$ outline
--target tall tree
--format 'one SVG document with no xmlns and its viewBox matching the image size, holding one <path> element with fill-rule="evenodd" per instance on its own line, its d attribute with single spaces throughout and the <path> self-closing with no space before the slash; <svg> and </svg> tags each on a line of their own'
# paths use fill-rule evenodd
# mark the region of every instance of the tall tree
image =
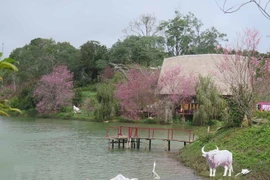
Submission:
<svg viewBox="0 0 270 180">
<path fill-rule="evenodd" d="M 203 31 L 202 32 L 199 26 L 197 29 L 196 27 L 196 34 L 194 38 L 194 44 L 191 45 L 192 48 L 190 52 L 192 54 L 203 54 L 214 53 L 216 52 L 215 47 L 216 47 L 221 44 L 220 43 L 224 41 L 228 41 L 226 38 L 226 34 L 222 33 L 221 33 L 214 27 L 209 28 Z"/>
<path fill-rule="evenodd" d="M 268 81 L 266 74 L 270 72 L 270 62 L 269 58 L 260 57 L 259 53 L 257 52 L 260 38 L 259 32 L 255 29 L 247 29 L 242 32 L 244 33 L 238 35 L 237 43 L 233 49 L 229 47 L 225 48 L 220 47 L 218 48 L 224 55 L 220 63 L 217 63 L 218 70 L 220 71 L 223 76 L 224 83 L 228 85 L 232 95 L 231 101 L 236 104 L 241 114 L 246 114 L 250 127 L 252 124 L 252 111 L 255 107 L 256 102 L 259 95 L 263 93 L 270 93 L 267 91 L 265 91 L 265 87 L 269 87 L 269 84 L 265 85 Z"/>
<path fill-rule="evenodd" d="M 214 51 L 214 47 L 221 41 L 227 40 L 225 38 L 226 34 L 220 33 L 213 27 L 204 31 L 201 30 L 202 26 L 203 26 L 202 22 L 191 13 L 189 13 L 186 15 L 182 15 L 179 11 L 175 11 L 175 17 L 166 21 L 161 22 L 159 28 L 164 31 L 166 40 L 167 50 L 170 56 L 177 56 L 185 54 L 211 53 Z"/>
<path fill-rule="evenodd" d="M 128 35 L 145 36 L 153 36 L 157 35 L 159 31 L 156 17 L 152 14 L 142 14 L 137 18 L 131 22 L 130 22 L 128 27 L 123 30 L 124 33 Z"/>
<path fill-rule="evenodd" d="M 68 70 L 66 66 L 56 66 L 50 74 L 42 76 L 39 83 L 34 92 L 34 96 L 37 100 L 38 104 L 37 102 L 36 108 L 40 114 L 47 113 L 54 113 L 60 110 L 61 107 L 67 106 L 71 106 L 72 99 L 74 95 L 73 90 L 73 74 Z"/>
<path fill-rule="evenodd" d="M 214 84 L 213 80 L 209 77 L 207 77 L 199 76 L 199 80 L 196 85 L 195 90 L 196 88 L 196 98 L 199 105 L 199 109 L 194 113 L 193 120 L 196 124 L 200 125 L 207 124 L 210 126 L 213 119 L 217 119 L 221 117 L 222 112 L 226 106 L 226 104 L 225 100 L 220 97 L 220 94 Z"/>
<path fill-rule="evenodd" d="M 108 52 L 106 46 L 102 45 L 97 41 L 88 41 L 80 47 L 80 66 L 81 72 L 80 77 L 81 81 L 81 85 L 85 85 L 90 82 L 93 81 L 97 80 L 98 76 L 108 64 Z"/>
<path fill-rule="evenodd" d="M 53 67 L 57 65 L 66 65 L 73 68 L 78 66 L 76 63 L 78 59 L 78 50 L 68 43 L 66 42 L 60 43 L 62 42 L 57 43 L 52 39 L 35 38 L 28 44 L 20 48 L 15 49 L 10 55 L 11 58 L 15 59 L 19 62 L 18 67 L 21 70 L 13 76 L 6 77 L 8 82 L 12 82 L 24 89 L 24 87 L 22 84 L 26 84 L 26 86 L 29 86 L 29 82 L 33 83 L 42 76 L 51 72 Z"/>
<path fill-rule="evenodd" d="M 195 35 L 195 31 L 194 27 L 196 26 L 200 26 L 201 22 L 191 13 L 190 13 L 186 15 L 182 15 L 179 11 L 175 11 L 175 16 L 174 18 L 167 21 L 163 21 L 160 25 L 159 28 L 165 32 L 165 35 L 167 43 L 167 49 L 170 54 L 170 56 L 177 56 L 181 54 L 187 54 L 190 50 L 190 45 L 192 42 Z"/>
<path fill-rule="evenodd" d="M 97 101 L 99 101 L 95 104 L 94 111 L 95 119 L 99 121 L 106 120 L 110 120 L 115 115 L 119 108 L 116 99 L 114 98 L 115 84 L 112 83 L 108 81 L 107 82 L 99 83 L 97 86 Z"/>
<path fill-rule="evenodd" d="M 164 41 L 163 37 L 151 36 L 153 37 L 148 37 L 142 36 L 144 37 L 136 36 L 128 36 L 127 38 L 122 41 L 119 41 L 114 44 L 110 50 L 110 62 L 116 63 L 127 64 L 135 63 L 138 64 L 148 67 L 149 66 L 157 66 L 161 65 L 163 60 L 166 55 L 164 51 Z"/>
</svg>

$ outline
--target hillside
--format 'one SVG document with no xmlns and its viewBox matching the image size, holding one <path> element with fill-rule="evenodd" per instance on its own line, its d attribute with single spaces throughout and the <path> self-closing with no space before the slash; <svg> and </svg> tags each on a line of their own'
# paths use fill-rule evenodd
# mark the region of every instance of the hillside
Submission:
<svg viewBox="0 0 270 180">
<path fill-rule="evenodd" d="M 208 165 L 206 159 L 202 156 L 201 149 L 205 144 L 205 152 L 214 149 L 216 144 L 220 150 L 226 149 L 232 152 L 233 156 L 233 168 L 232 179 L 269 179 L 270 175 L 270 124 L 265 125 L 258 126 L 254 126 L 250 128 L 242 128 L 224 129 L 220 130 L 215 133 L 209 134 L 202 136 L 195 142 L 183 148 L 179 153 L 178 157 L 185 165 L 190 167 L 194 169 L 198 174 L 205 177 L 209 177 L 209 170 Z M 234 177 L 238 173 L 243 169 L 248 169 L 252 170 L 250 173 L 244 176 L 240 176 Z M 219 167 L 216 172 L 216 176 L 220 178 L 223 175 L 224 169 Z"/>
</svg>

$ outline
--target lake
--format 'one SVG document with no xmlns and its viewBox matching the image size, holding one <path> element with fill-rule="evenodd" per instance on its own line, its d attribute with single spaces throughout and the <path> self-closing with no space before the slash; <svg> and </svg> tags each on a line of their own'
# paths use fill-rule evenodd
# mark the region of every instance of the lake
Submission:
<svg viewBox="0 0 270 180">
<path fill-rule="evenodd" d="M 199 180 L 204 178 L 195 175 L 193 170 L 183 166 L 180 162 L 176 161 L 173 157 L 184 144 L 177 142 L 171 142 L 171 152 L 164 151 L 164 142 L 160 141 L 152 141 L 152 147 L 151 151 L 140 148 L 139 150 L 135 149 L 118 149 L 118 147 L 111 149 L 108 148 L 108 141 L 104 138 L 106 134 L 106 127 L 122 125 L 127 126 L 130 124 L 117 124 L 77 121 L 49 119 L 7 118 L 0 117 L 0 180 L 84 180 L 88 179 L 93 180 L 108 180 L 114 177 L 119 173 L 129 178 L 137 178 L 140 180 L 147 180 L 152 179 L 151 174 L 153 167 L 153 162 L 156 161 L 156 172 L 162 179 L 171 180 Z M 136 124 L 136 126 L 150 127 L 162 127 L 171 128 L 176 126 L 171 126 Z"/>
</svg>

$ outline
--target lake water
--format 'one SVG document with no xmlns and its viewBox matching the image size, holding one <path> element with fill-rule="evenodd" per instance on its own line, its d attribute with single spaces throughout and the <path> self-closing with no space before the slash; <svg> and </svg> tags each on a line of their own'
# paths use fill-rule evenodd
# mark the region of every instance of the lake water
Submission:
<svg viewBox="0 0 270 180">
<path fill-rule="evenodd" d="M 80 121 L 55 120 L 43 119 L 26 119 L 0 118 L 0 180 L 84 180 L 88 179 L 93 180 L 108 180 L 114 177 L 119 173 L 129 178 L 137 178 L 140 180 L 148 180 L 152 179 L 151 174 L 153 166 L 153 162 L 156 161 L 156 171 L 161 179 L 172 180 L 199 180 L 204 178 L 196 176 L 193 170 L 185 167 L 179 162 L 171 157 L 184 145 L 175 141 L 171 143 L 171 152 L 164 151 L 164 142 L 153 142 L 151 151 L 141 148 L 140 150 L 134 149 L 118 149 L 118 147 L 113 149 L 108 149 L 108 140 L 104 139 L 107 126 L 116 126 L 121 124 L 99 123 Z M 153 127 L 165 127 L 158 125 L 151 125 Z M 150 127 L 150 125 L 137 125 L 138 126 Z M 128 126 L 128 124 L 121 125 Z"/>
</svg>

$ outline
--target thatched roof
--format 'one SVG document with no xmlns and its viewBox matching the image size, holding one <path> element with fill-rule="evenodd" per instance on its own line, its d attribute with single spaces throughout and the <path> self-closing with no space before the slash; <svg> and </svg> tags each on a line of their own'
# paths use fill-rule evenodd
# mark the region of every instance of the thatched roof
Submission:
<svg viewBox="0 0 270 180">
<path fill-rule="evenodd" d="M 224 82 L 222 74 L 218 71 L 217 66 L 217 64 L 221 62 L 222 59 L 223 61 L 224 55 L 220 54 L 203 54 L 201 55 L 186 55 L 173 57 L 164 59 L 163 64 L 161 69 L 160 78 L 164 75 L 164 73 L 172 68 L 180 65 L 180 66 L 184 73 L 188 75 L 191 73 L 196 77 L 198 77 L 200 73 L 203 76 L 210 76 L 214 81 L 216 85 L 221 92 L 222 95 L 229 95 L 230 93 L 229 89 L 228 88 Z M 159 92 L 162 94 L 169 94 L 167 90 L 163 89 Z"/>
</svg>

